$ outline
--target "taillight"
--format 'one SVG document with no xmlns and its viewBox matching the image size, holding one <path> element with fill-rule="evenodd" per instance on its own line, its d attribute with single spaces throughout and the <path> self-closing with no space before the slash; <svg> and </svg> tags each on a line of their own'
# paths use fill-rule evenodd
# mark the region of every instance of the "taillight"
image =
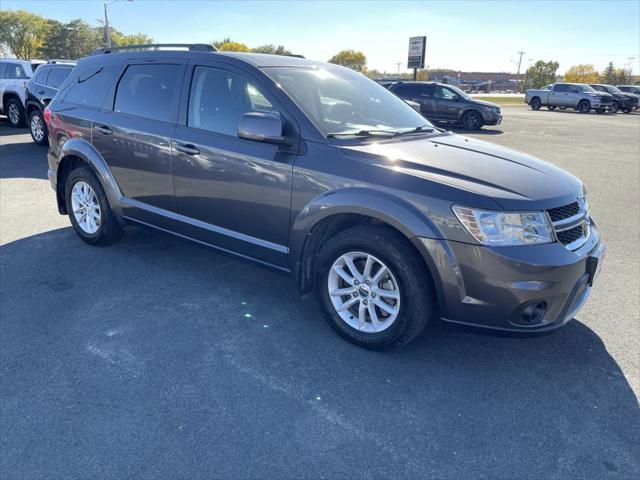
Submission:
<svg viewBox="0 0 640 480">
<path fill-rule="evenodd" d="M 49 124 L 51 120 L 52 116 L 52 113 L 49 107 L 47 106 L 44 110 L 44 119 L 46 124 Z"/>
</svg>

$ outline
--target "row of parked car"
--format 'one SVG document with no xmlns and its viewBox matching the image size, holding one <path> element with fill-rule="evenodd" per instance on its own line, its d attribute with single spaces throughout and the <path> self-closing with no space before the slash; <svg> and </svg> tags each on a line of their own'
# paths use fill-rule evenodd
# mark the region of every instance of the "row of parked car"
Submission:
<svg viewBox="0 0 640 480">
<path fill-rule="evenodd" d="M 6 115 L 10 125 L 14 127 L 22 127 L 27 123 L 34 142 L 40 145 L 48 144 L 47 128 L 44 119 L 44 109 L 53 98 L 66 78 L 71 72 L 75 65 L 75 61 L 65 60 L 52 60 L 44 61 L 32 60 L 0 59 L 0 114 Z"/>
<path fill-rule="evenodd" d="M 550 110 L 572 108 L 582 113 L 589 113 L 592 109 L 599 113 L 611 112 L 615 114 L 619 111 L 629 113 L 639 108 L 640 100 L 640 86 L 630 85 L 622 85 L 616 86 L 603 84 L 554 83 L 546 86 L 542 89 L 527 89 L 524 101 L 534 110 L 538 110 L 544 105 Z"/>
</svg>

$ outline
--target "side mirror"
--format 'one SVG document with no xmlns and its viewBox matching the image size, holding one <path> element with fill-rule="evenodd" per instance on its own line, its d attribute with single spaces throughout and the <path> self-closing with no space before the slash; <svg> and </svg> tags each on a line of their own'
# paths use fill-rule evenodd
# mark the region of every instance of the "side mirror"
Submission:
<svg viewBox="0 0 640 480">
<path fill-rule="evenodd" d="M 253 112 L 241 114 L 238 129 L 238 137 L 244 139 L 267 143 L 280 144 L 287 144 L 286 140 L 283 134 L 283 123 L 281 118 L 277 115 L 271 113 Z"/>
<path fill-rule="evenodd" d="M 404 100 L 408 105 L 416 111 L 416 112 L 421 113 L 421 105 L 417 102 L 409 100 Z"/>
</svg>

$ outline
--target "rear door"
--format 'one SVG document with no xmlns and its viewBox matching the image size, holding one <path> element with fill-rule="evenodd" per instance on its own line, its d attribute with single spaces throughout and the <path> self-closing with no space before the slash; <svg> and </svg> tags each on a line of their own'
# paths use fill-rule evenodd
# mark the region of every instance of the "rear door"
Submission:
<svg viewBox="0 0 640 480">
<path fill-rule="evenodd" d="M 245 70 L 220 62 L 203 61 L 190 64 L 181 104 L 181 120 L 173 136 L 174 180 L 177 208 L 183 234 L 275 265 L 286 266 L 291 195 L 292 166 L 297 154 L 297 129 L 293 120 L 263 82 Z M 258 142 L 239 138 L 237 134 L 241 114 L 255 111 L 272 113 L 282 117 L 286 136 L 293 139 L 292 145 L 284 146 Z"/>
<path fill-rule="evenodd" d="M 570 91 L 570 85 L 566 84 L 555 84 L 552 90 L 549 95 L 549 105 L 564 106 L 571 106 Z"/>
<path fill-rule="evenodd" d="M 113 173 L 124 196 L 123 207 L 125 216 L 156 225 L 168 227 L 172 225 L 171 218 L 175 217 L 175 203 L 172 176 L 171 138 L 176 122 L 180 90 L 186 65 L 184 60 L 137 59 L 124 65 L 117 82 L 92 124 L 92 134 L 93 144 L 102 155 Z"/>
</svg>

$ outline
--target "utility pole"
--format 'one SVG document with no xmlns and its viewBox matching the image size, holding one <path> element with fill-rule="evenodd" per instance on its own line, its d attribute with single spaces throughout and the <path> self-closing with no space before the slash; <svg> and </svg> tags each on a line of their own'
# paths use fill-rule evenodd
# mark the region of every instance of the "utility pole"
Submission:
<svg viewBox="0 0 640 480">
<path fill-rule="evenodd" d="M 111 48 L 112 46 L 110 31 L 109 27 L 108 14 L 108 6 L 107 2 L 104 2 L 104 16 L 105 32 L 105 36 L 106 44 L 107 48 Z"/>
<path fill-rule="evenodd" d="M 403 62 L 398 62 L 396 63 L 397 67 L 397 79 L 399 82 L 400 78 L 400 69 Z"/>
<path fill-rule="evenodd" d="M 517 71 L 517 75 L 521 74 L 520 73 L 522 59 L 523 55 L 527 52 L 521 51 L 517 52 L 519 55 L 518 67 Z"/>
</svg>

